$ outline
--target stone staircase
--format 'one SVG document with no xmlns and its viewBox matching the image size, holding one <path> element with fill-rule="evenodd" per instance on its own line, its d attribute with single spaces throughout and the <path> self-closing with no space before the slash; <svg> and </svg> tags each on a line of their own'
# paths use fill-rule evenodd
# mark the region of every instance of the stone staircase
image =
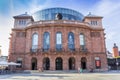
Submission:
<svg viewBox="0 0 120 80">
<path fill-rule="evenodd" d="M 54 70 L 56 71 L 46 70 L 42 71 L 36 70 L 24 70 L 23 73 L 78 73 L 78 71 L 76 70 Z"/>
<path fill-rule="evenodd" d="M 58 73 L 56 74 L 60 74 L 63 73 L 61 74 L 70 73 L 78 73 L 78 71 L 76 70 L 54 70 L 56 71 L 46 70 L 42 71 L 36 70 L 24 70 L 23 73 L 45 73 L 50 74 L 48 73 L 53 74 L 51 73 L 55 74 Z M 89 71 L 85 70 L 83 70 L 83 73 L 89 73 Z"/>
</svg>

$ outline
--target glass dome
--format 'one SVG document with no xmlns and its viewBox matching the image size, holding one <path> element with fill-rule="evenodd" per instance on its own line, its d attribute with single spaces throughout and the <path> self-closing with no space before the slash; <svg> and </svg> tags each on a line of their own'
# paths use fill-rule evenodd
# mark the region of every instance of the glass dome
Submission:
<svg viewBox="0 0 120 80">
<path fill-rule="evenodd" d="M 49 8 L 41 10 L 40 10 L 36 12 L 32 15 L 35 21 L 44 20 L 56 20 L 56 16 L 59 12 L 62 16 L 62 20 L 77 20 L 82 21 L 84 17 L 82 14 L 74 10 L 69 9 L 65 8 Z"/>
</svg>

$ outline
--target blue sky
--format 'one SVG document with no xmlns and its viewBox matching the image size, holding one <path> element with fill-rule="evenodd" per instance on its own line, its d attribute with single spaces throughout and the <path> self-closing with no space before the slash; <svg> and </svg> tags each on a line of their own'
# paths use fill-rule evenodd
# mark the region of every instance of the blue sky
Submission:
<svg viewBox="0 0 120 80">
<path fill-rule="evenodd" d="M 119 36 L 120 28 L 120 9 L 120 0 L 0 0 L 0 43 L 3 55 L 8 55 L 9 44 L 9 40 L 8 38 L 10 37 L 11 29 L 14 25 L 13 26 L 14 21 L 13 16 L 22 14 L 26 12 L 29 12 L 27 13 L 31 14 L 38 10 L 51 7 L 63 7 L 73 9 L 78 11 L 84 15 L 84 16 L 88 14 L 90 12 L 96 15 L 99 15 L 104 17 L 103 20 L 103 27 L 105 28 L 106 38 L 106 44 L 107 50 L 111 51 L 112 53 L 112 48 L 114 43 L 118 43 L 117 44 L 120 49 L 120 34 Z"/>
</svg>

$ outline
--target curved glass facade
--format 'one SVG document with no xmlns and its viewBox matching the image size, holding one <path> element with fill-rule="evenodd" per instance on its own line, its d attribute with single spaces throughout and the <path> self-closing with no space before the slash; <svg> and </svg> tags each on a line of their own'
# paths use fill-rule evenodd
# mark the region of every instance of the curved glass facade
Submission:
<svg viewBox="0 0 120 80">
<path fill-rule="evenodd" d="M 32 15 L 35 21 L 44 20 L 56 20 L 56 14 L 60 13 L 62 16 L 62 20 L 77 20 L 82 21 L 84 17 L 82 14 L 74 10 L 69 9 L 65 8 L 48 8 L 46 9 L 40 10 L 36 12 Z"/>
</svg>

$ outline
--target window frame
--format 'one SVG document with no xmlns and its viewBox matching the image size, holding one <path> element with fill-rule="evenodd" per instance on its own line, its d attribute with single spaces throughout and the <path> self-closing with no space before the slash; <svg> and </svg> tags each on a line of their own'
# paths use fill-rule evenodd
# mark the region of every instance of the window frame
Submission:
<svg viewBox="0 0 120 80">
<path fill-rule="evenodd" d="M 56 32 L 56 39 L 55 37 L 56 41 L 56 45 L 55 43 L 56 46 L 56 50 L 58 51 L 61 51 L 62 50 L 62 34 L 59 30 L 58 32 Z M 58 38 L 57 35 L 58 34 L 60 34 L 61 41 L 60 42 L 61 44 L 57 44 L 58 39 L 57 38 Z M 58 48 L 58 46 L 59 46 L 59 47 Z"/>
<path fill-rule="evenodd" d="M 73 32 L 69 32 L 68 35 L 68 49 L 74 51 L 75 50 L 75 46 L 74 33 Z M 73 39 L 71 44 L 70 40 L 70 34 L 72 38 L 71 39 Z"/>
<path fill-rule="evenodd" d="M 50 48 L 50 33 L 48 32 L 44 32 L 43 37 L 43 51 L 48 51 Z M 48 37 L 49 41 L 48 39 L 48 45 L 46 41 L 47 35 Z"/>
<path fill-rule="evenodd" d="M 38 43 L 39 37 L 38 33 L 34 32 L 36 33 L 33 33 L 32 38 L 32 51 L 35 52 L 36 52 L 36 50 L 38 47 Z M 38 37 L 37 38 L 37 39 L 34 38 Z"/>
</svg>

